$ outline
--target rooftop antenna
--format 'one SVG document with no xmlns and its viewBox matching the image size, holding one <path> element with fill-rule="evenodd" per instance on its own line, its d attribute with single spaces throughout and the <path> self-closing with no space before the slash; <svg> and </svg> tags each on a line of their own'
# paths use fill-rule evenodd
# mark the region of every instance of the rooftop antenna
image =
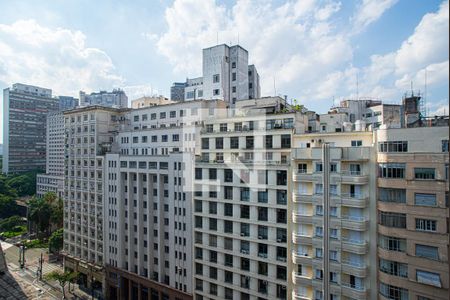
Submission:
<svg viewBox="0 0 450 300">
<path fill-rule="evenodd" d="M 356 77 L 356 81 L 357 95 L 357 100 L 359 100 L 359 75 L 357 72 Z"/>
<path fill-rule="evenodd" d="M 239 46 L 239 31 L 238 34 L 237 39 L 237 43 Z"/>
<path fill-rule="evenodd" d="M 412 79 L 410 84 L 411 86 L 411 96 L 414 96 L 413 87 L 413 82 Z"/>
<path fill-rule="evenodd" d="M 278 95 L 277 94 L 276 90 L 276 86 L 275 75 L 273 78 L 274 92 L 274 96 Z"/>
<path fill-rule="evenodd" d="M 425 68 L 425 76 L 424 81 L 425 79 L 424 86 L 424 93 L 422 102 L 423 104 L 423 112 L 422 112 L 424 117 L 428 116 L 427 115 L 427 107 L 426 103 L 427 99 L 427 68 Z"/>
</svg>

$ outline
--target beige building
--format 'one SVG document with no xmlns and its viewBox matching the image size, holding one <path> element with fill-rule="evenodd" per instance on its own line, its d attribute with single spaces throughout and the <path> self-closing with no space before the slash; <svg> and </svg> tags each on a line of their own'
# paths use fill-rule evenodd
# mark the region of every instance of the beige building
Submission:
<svg viewBox="0 0 450 300">
<path fill-rule="evenodd" d="M 449 299 L 449 235 L 448 220 L 449 216 L 448 199 L 449 184 L 448 173 L 449 156 L 448 149 L 449 127 L 431 127 L 379 130 L 375 133 L 377 141 L 378 181 L 378 221 L 379 299 Z"/>
<path fill-rule="evenodd" d="M 131 106 L 134 110 L 135 109 L 154 106 L 161 105 L 176 103 L 176 101 L 169 100 L 169 99 L 162 96 L 157 96 L 149 97 L 145 96 L 131 101 Z"/>
<path fill-rule="evenodd" d="M 376 247 L 372 241 L 376 240 L 376 212 L 375 183 L 375 153 L 372 138 L 372 132 L 355 132 L 299 134 L 294 136 L 292 155 L 292 200 L 289 206 L 290 215 L 289 230 L 290 253 L 289 268 L 289 284 L 293 299 L 376 299 Z"/>
</svg>

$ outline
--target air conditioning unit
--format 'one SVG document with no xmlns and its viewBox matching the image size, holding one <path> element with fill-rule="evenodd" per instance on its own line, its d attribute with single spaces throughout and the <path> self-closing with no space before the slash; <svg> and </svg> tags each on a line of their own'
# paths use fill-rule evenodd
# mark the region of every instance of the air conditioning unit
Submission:
<svg viewBox="0 0 450 300">
<path fill-rule="evenodd" d="M 245 236 L 245 233 L 242 233 L 239 235 L 244 236 Z"/>
<path fill-rule="evenodd" d="M 258 236 L 258 239 L 263 239 L 263 237 L 262 236 Z"/>
<path fill-rule="evenodd" d="M 277 239 L 277 242 L 280 243 L 282 242 L 282 239 L 278 238 L 280 239 Z"/>
<path fill-rule="evenodd" d="M 264 280 L 263 283 L 265 285 L 269 284 L 268 283 L 268 282 Z"/>
</svg>

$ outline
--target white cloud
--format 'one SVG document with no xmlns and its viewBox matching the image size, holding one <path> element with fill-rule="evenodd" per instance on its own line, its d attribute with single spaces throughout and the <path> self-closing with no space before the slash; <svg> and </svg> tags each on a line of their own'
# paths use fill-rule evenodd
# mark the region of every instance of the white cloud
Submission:
<svg viewBox="0 0 450 300">
<path fill-rule="evenodd" d="M 379 19 L 383 14 L 397 2 L 397 0 L 363 0 L 361 4 L 358 7 L 352 19 L 353 23 L 353 32 L 358 33 L 362 31 L 368 26 L 372 23 Z"/>
<path fill-rule="evenodd" d="M 228 43 L 235 44 L 239 35 L 240 44 L 249 50 L 250 62 L 256 65 L 261 76 L 263 94 L 273 94 L 273 81 L 275 77 L 277 90 L 286 90 L 294 81 L 304 86 L 316 86 L 316 81 L 324 77 L 331 71 L 346 64 L 351 61 L 353 52 L 346 34 L 335 30 L 331 21 L 334 14 L 339 11 L 341 4 L 330 0 L 324 4 L 313 1 L 290 1 L 278 6 L 269 1 L 238 0 L 234 6 L 228 9 L 224 6 L 218 5 L 213 1 L 176 0 L 166 11 L 167 31 L 161 35 L 158 44 L 159 52 L 168 58 L 178 74 L 192 77 L 201 75 L 201 49 L 215 44 L 219 32 L 219 43 Z"/>
<path fill-rule="evenodd" d="M 429 13 L 424 16 L 421 21 L 415 29 L 413 34 L 405 41 L 403 42 L 401 47 L 397 52 L 395 63 L 397 68 L 396 73 L 403 74 L 419 70 L 430 64 L 441 62 L 448 59 L 449 43 L 449 2 L 445 1 L 440 7 L 439 11 L 435 13 Z"/>
<path fill-rule="evenodd" d="M 114 65 L 110 57 L 100 49 L 87 47 L 85 43 L 86 37 L 82 32 L 59 28 L 53 29 L 42 26 L 34 20 L 20 20 L 10 24 L 0 24 L 0 82 L 9 87 L 12 83 L 20 82 L 52 88 L 55 94 L 64 94 L 77 95 L 79 90 L 92 91 L 90 90 L 109 89 L 122 85 L 125 81 L 122 77 L 116 74 Z"/>
</svg>

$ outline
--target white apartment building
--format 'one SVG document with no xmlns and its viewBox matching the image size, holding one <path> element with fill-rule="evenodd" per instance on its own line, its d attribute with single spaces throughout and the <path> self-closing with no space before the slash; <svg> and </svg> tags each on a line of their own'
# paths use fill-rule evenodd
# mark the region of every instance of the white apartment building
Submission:
<svg viewBox="0 0 450 300">
<path fill-rule="evenodd" d="M 46 192 L 53 192 L 59 197 L 63 198 L 64 186 L 64 181 L 65 145 L 64 117 L 62 112 L 56 112 L 47 114 L 46 131 L 46 174 L 38 174 L 36 178 L 36 193 L 38 197 L 42 197 Z"/>
<path fill-rule="evenodd" d="M 203 73 L 202 77 L 188 79 L 186 83 L 184 101 L 203 99 L 209 100 L 214 99 L 220 99 L 233 106 L 236 101 L 260 97 L 260 92 L 259 75 L 254 65 L 248 65 L 248 52 L 242 47 L 238 45 L 230 46 L 223 44 L 203 49 L 203 62 L 202 69 Z"/>
<path fill-rule="evenodd" d="M 195 163 L 194 200 L 194 295 L 194 299 L 287 299 L 288 295 L 287 279 L 288 275 L 288 209 L 289 197 L 291 139 L 295 130 L 304 130 L 304 123 L 300 122 L 300 113 L 282 113 L 278 110 L 273 111 L 278 113 L 267 114 L 265 106 L 261 114 L 250 110 L 246 113 L 235 111 L 233 117 L 205 122 L 201 135 L 201 155 Z"/>
<path fill-rule="evenodd" d="M 111 153 L 106 154 L 105 161 L 105 257 L 108 299 L 138 299 L 138 297 L 157 297 L 171 299 L 192 299 L 192 185 L 194 156 L 197 150 L 200 139 L 200 131 L 203 121 L 227 116 L 224 101 L 191 101 L 137 109 L 123 114 Z"/>
<path fill-rule="evenodd" d="M 292 212 L 290 226 L 290 274 L 289 282 L 292 292 L 292 299 L 376 299 L 376 246 L 372 241 L 376 241 L 376 201 L 375 152 L 372 139 L 372 132 L 344 132 L 333 133 L 295 134 L 292 154 L 292 201 L 289 208 Z"/>
<path fill-rule="evenodd" d="M 66 150 L 64 200 L 64 267 L 80 273 L 80 285 L 92 289 L 95 294 L 100 295 L 104 294 L 104 285 L 103 266 L 105 261 L 104 242 L 104 173 L 104 154 L 110 151 L 114 138 L 114 134 L 118 128 L 117 122 L 124 110 L 99 106 L 90 106 L 64 111 L 64 126 L 66 137 L 65 144 Z"/>
</svg>

